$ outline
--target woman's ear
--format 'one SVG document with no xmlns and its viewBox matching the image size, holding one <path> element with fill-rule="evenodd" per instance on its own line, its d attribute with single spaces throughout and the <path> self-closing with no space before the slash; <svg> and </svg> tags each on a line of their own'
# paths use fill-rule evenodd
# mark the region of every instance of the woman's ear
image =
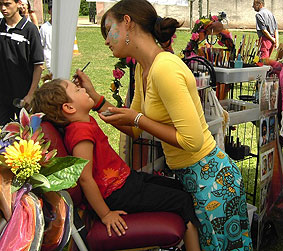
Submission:
<svg viewBox="0 0 283 251">
<path fill-rule="evenodd" d="M 132 20 L 130 16 L 128 15 L 124 15 L 124 20 L 125 24 L 129 26 Z"/>
<path fill-rule="evenodd" d="M 64 112 L 67 114 L 74 114 L 76 112 L 76 108 L 75 107 L 70 104 L 72 103 L 64 103 L 62 106 L 63 113 Z"/>
</svg>

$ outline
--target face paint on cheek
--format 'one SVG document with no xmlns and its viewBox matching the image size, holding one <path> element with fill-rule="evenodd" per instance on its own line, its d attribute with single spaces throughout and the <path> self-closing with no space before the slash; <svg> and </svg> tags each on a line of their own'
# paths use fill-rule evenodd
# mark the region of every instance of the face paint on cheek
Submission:
<svg viewBox="0 0 283 251">
<path fill-rule="evenodd" d="M 116 44 L 118 43 L 120 35 L 120 33 L 117 27 L 117 24 L 113 24 L 111 27 L 111 28 L 108 35 L 111 43 Z"/>
</svg>

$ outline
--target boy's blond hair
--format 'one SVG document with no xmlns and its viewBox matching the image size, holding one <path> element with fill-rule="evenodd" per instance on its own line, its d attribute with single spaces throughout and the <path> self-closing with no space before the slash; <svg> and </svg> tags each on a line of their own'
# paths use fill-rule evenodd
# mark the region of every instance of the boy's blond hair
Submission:
<svg viewBox="0 0 283 251">
<path fill-rule="evenodd" d="M 31 101 L 32 113 L 43 112 L 45 115 L 43 120 L 52 122 L 58 126 L 65 126 L 70 123 L 64 115 L 62 108 L 62 105 L 65 103 L 72 102 L 71 98 L 67 95 L 66 90 L 61 84 L 64 80 L 60 79 L 55 79 L 45 83 L 38 89 L 34 93 L 33 100 Z"/>
</svg>

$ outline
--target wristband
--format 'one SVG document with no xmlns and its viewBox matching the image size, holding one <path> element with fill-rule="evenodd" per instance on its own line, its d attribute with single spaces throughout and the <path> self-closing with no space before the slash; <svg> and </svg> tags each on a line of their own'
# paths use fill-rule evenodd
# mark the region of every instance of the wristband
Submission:
<svg viewBox="0 0 283 251">
<path fill-rule="evenodd" d="M 142 116 L 144 115 L 142 113 L 138 113 L 134 120 L 134 126 L 137 128 L 139 128 L 138 124 L 141 117 Z"/>
<path fill-rule="evenodd" d="M 94 111 L 99 111 L 105 103 L 106 101 L 105 97 L 103 96 L 102 95 L 96 105 L 91 109 Z"/>
</svg>

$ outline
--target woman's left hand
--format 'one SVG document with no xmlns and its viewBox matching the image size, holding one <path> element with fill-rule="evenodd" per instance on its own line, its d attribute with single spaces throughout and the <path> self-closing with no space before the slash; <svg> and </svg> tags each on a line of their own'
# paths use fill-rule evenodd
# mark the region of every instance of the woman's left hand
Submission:
<svg viewBox="0 0 283 251">
<path fill-rule="evenodd" d="M 135 110 L 127 108 L 108 107 L 108 110 L 113 114 L 108 116 L 104 116 L 104 115 L 100 113 L 98 114 L 101 119 L 107 123 L 109 123 L 113 125 L 114 126 L 134 126 L 134 120 L 136 117 L 138 113 Z"/>
</svg>

